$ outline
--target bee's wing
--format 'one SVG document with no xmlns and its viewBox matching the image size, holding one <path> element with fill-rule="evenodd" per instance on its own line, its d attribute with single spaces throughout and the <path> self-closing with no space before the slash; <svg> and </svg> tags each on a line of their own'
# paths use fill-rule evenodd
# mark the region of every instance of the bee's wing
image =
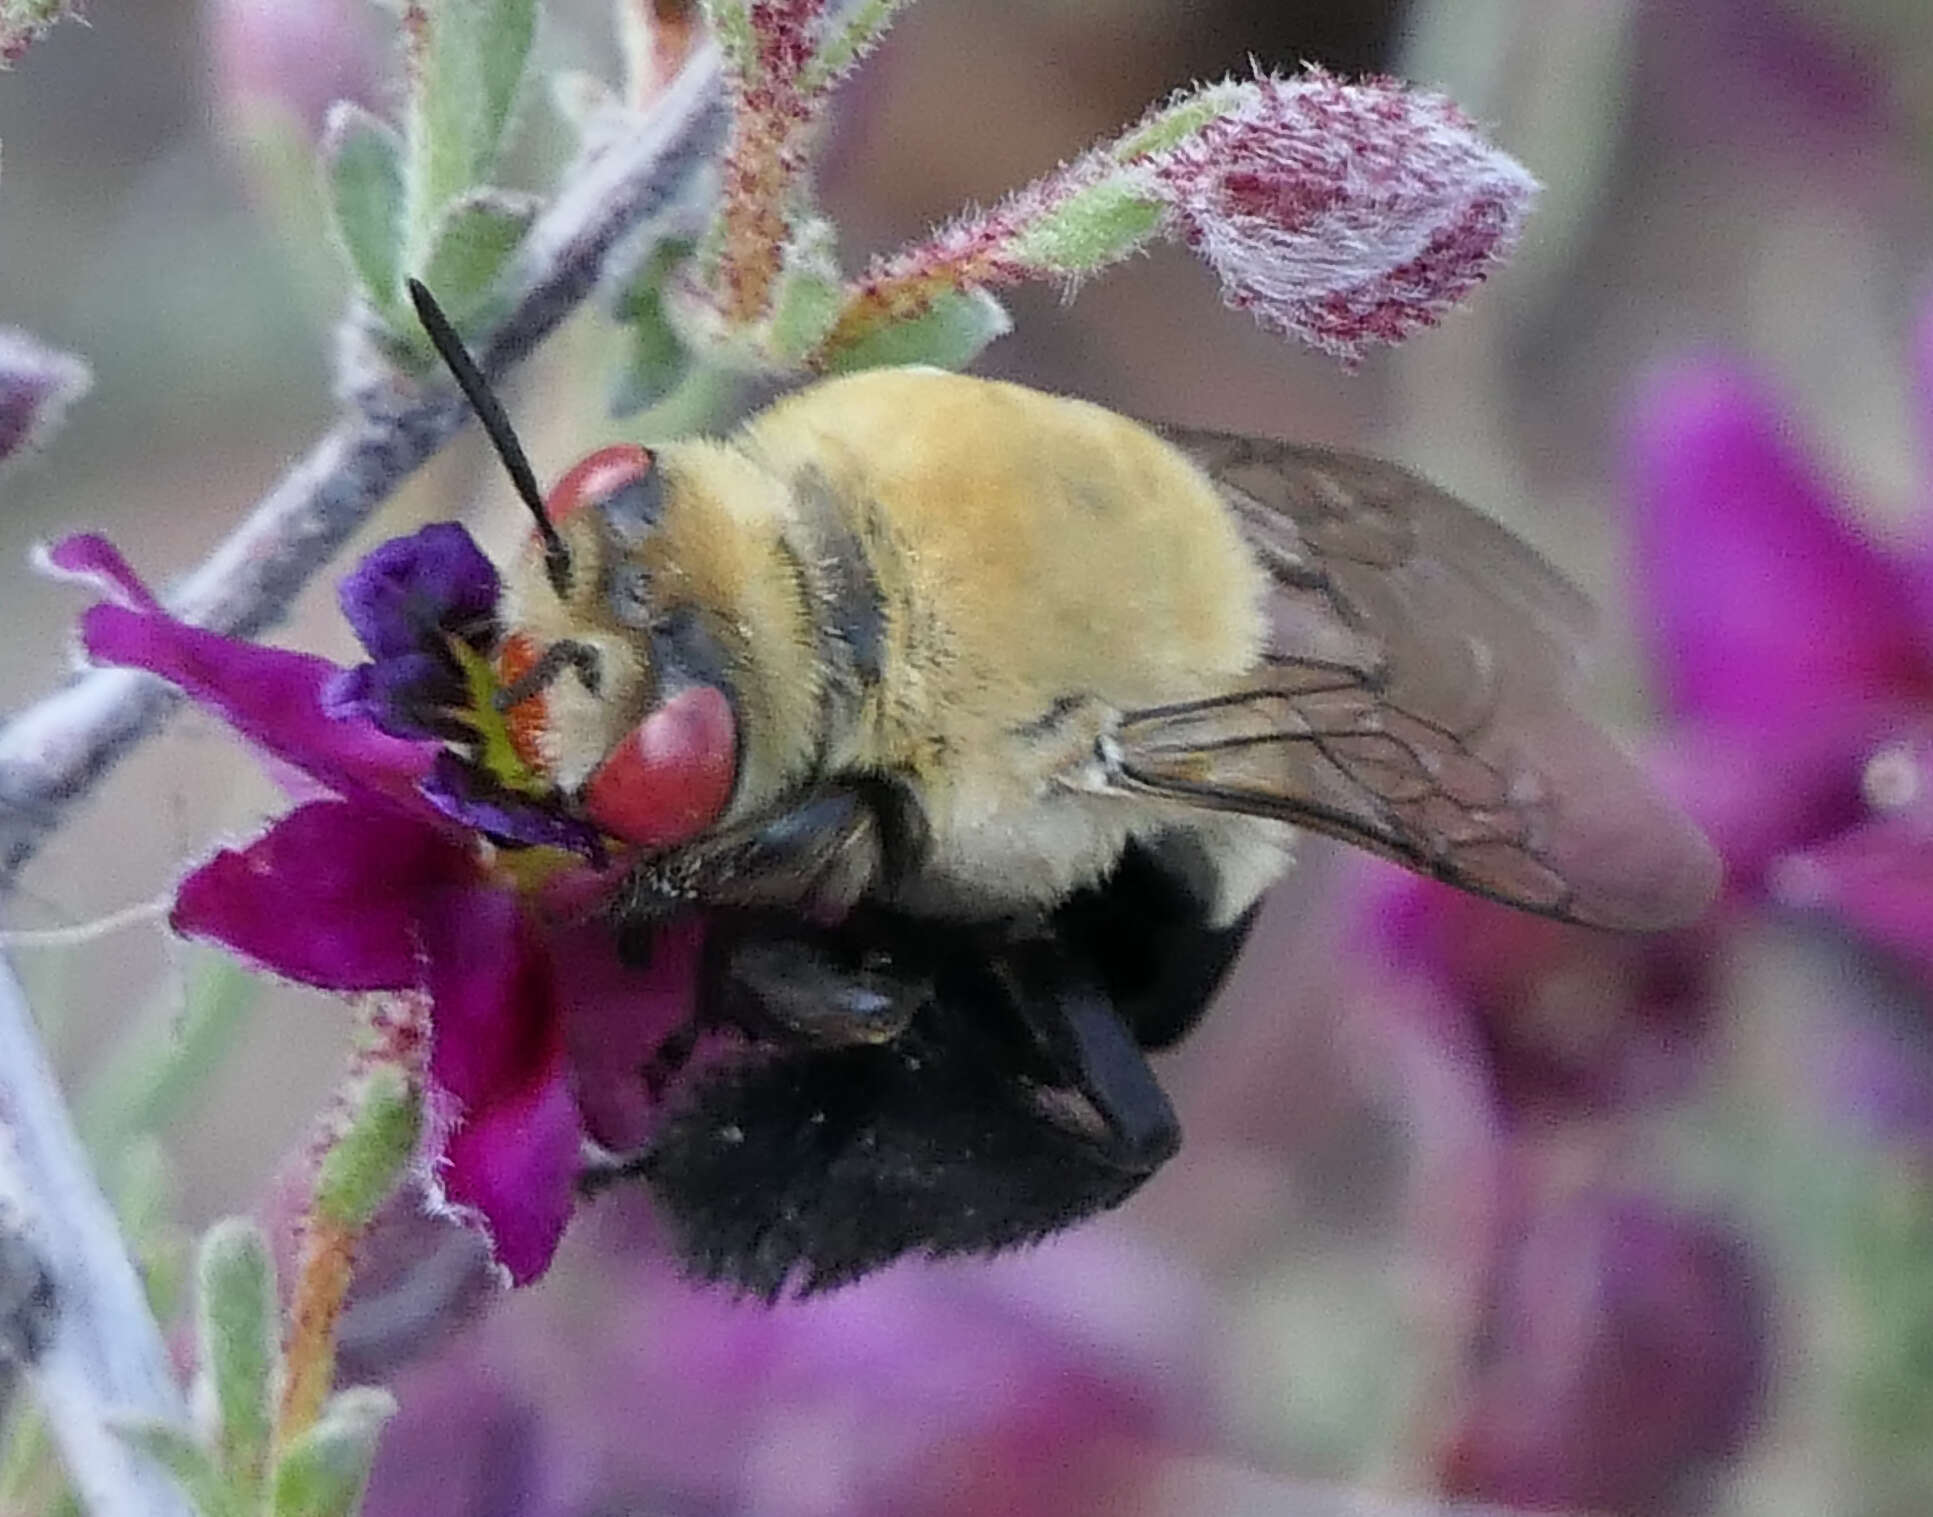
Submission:
<svg viewBox="0 0 1933 1517">
<path fill-rule="evenodd" d="M 1547 915 L 1610 927 L 1657 928 L 1689 921 L 1712 899 L 1720 870 L 1710 845 L 1597 726 L 1572 705 L 1570 686 L 1591 621 L 1589 603 L 1531 549 L 1461 502 L 1395 465 L 1347 453 L 1180 428 L 1161 430 L 1213 478 L 1276 585 L 1265 662 L 1240 688 L 1188 703 L 1125 714 L 1116 737 L 1114 784 L 1214 808 L 1280 818 L 1376 850 L 1421 873 Z"/>
</svg>

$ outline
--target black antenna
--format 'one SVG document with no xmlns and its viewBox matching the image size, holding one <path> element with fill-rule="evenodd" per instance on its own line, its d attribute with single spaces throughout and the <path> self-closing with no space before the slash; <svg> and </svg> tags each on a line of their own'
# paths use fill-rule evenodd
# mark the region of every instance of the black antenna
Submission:
<svg viewBox="0 0 1933 1517">
<path fill-rule="evenodd" d="M 547 577 L 560 599 L 567 594 L 571 580 L 571 553 L 548 515 L 542 495 L 530 465 L 502 405 L 429 290 L 419 281 L 411 277 L 406 282 L 415 310 L 434 347 L 450 371 L 502 461 L 518 495 L 530 509 L 543 543 Z"/>
</svg>

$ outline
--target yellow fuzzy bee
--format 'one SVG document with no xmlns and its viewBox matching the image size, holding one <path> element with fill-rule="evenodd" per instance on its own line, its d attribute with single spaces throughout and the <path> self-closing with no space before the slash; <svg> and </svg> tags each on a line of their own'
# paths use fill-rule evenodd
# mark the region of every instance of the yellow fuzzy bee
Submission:
<svg viewBox="0 0 1933 1517">
<path fill-rule="evenodd" d="M 1589 609 L 1575 590 L 1502 528 L 1400 467 L 1345 452 L 1136 422 L 1080 401 L 930 369 L 879 370 L 821 382 L 783 398 L 724 438 L 594 453 L 541 500 L 507 424 L 425 295 L 418 304 L 539 520 L 539 538 L 505 576 L 504 701 L 529 755 L 595 824 L 639 850 L 618 911 L 632 926 L 695 904 L 712 920 L 700 1025 L 732 1028 L 747 1048 L 683 1090 L 639 1169 L 658 1193 L 695 1268 L 764 1292 L 837 1283 L 903 1252 L 987 1249 L 1036 1236 L 1121 1199 L 1175 1150 L 1179 1130 L 1142 1054 L 1185 1033 L 1204 1009 L 1300 828 L 1336 835 L 1431 876 L 1536 912 L 1603 927 L 1655 929 L 1693 918 L 1715 891 L 1718 867 L 1707 843 L 1573 703 L 1572 676 Z"/>
</svg>

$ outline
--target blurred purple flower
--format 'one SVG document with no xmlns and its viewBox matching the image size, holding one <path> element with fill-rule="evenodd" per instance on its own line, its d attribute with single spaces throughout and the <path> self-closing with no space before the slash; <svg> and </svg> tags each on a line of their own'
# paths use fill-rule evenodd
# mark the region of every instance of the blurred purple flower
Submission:
<svg viewBox="0 0 1933 1517">
<path fill-rule="evenodd" d="M 1883 57 L 1861 54 L 1832 22 L 1802 0 L 1646 0 L 1641 9 L 1635 82 L 1653 119 L 1675 140 L 1696 142 L 1703 153 L 1726 148 L 1760 158 L 1779 153 L 1790 161 L 1826 166 L 1843 189 L 1871 182 L 1886 163 L 1885 140 L 1907 125 L 1894 97 L 1897 73 Z"/>
<path fill-rule="evenodd" d="M 1370 897 L 1370 938 L 1377 952 L 1429 985 L 1435 1011 L 1467 1023 L 1476 1044 L 1480 1074 L 1501 1116 L 1538 1124 L 1567 1115 L 1617 1109 L 1679 1094 L 1700 1067 L 1704 1038 L 1715 1009 L 1712 963 L 1717 931 L 1707 926 L 1665 934 L 1616 934 L 1535 917 L 1383 866 L 1373 866 L 1378 877 Z"/>
<path fill-rule="evenodd" d="M 651 975 L 559 973 L 558 940 L 569 937 L 571 956 L 616 959 L 610 936 L 557 922 L 546 908 L 546 890 L 583 892 L 597 876 L 572 854 L 554 850 L 512 871 L 499 844 L 522 841 L 520 819 L 551 817 L 544 798 L 519 794 L 475 806 L 435 789 L 454 755 L 434 740 L 393 735 L 410 727 L 393 711 L 386 732 L 370 719 L 368 701 L 343 701 L 357 676 L 322 659 L 220 636 L 170 618 L 108 542 L 85 534 L 57 543 L 45 557 L 50 570 L 87 581 L 109 598 L 82 615 L 82 643 L 95 661 L 144 669 L 173 682 L 269 755 L 304 775 L 319 789 L 247 846 L 221 851 L 182 880 L 170 921 L 180 933 L 214 940 L 272 971 L 336 993 L 395 993 L 428 1009 L 427 1092 L 431 1119 L 425 1178 L 442 1200 L 482 1228 L 513 1281 L 527 1282 L 545 1269 L 571 1211 L 587 1112 L 613 1107 L 601 1084 L 632 1081 L 657 1044 L 686 1018 L 695 935 L 685 929 L 665 935 Z M 345 582 L 343 601 L 381 669 L 460 635 L 494 596 L 495 571 L 454 527 L 387 544 Z M 401 690 L 409 701 L 435 700 L 438 684 L 374 679 L 361 684 Z M 566 817 L 544 841 L 584 843 L 582 825 Z"/>
<path fill-rule="evenodd" d="M 1853 526 L 1763 390 L 1731 363 L 1710 357 L 1681 361 L 1652 376 L 1634 431 L 1638 551 L 1651 636 L 1666 698 L 1681 727 L 1674 742 L 1689 782 L 1686 797 L 1727 855 L 1735 888 L 1786 906 L 1828 914 L 1924 977 L 1933 969 L 1933 700 L 1933 526 L 1913 553 L 1884 551 Z M 1933 299 L 1928 299 L 1915 331 L 1919 409 L 1933 439 Z"/>
<path fill-rule="evenodd" d="M 1680 1510 L 1702 1476 L 1739 1450 L 1754 1426 L 1766 1386 L 1769 1303 L 1744 1241 L 1722 1224 L 1636 1196 L 1589 1192 L 1533 1209 L 1502 1250 L 1474 1364 L 1438 1453 L 1438 1479 L 1446 1493 L 1541 1509 L 1580 1509 L 1644 1517 Z"/>
<path fill-rule="evenodd" d="M 58 427 L 66 407 L 85 393 L 92 383 L 89 369 L 80 359 L 48 347 L 19 329 L 0 327 L 0 467 L 41 443 Z"/>
<path fill-rule="evenodd" d="M 367 1517 L 470 1517 L 513 1512 L 532 1517 L 615 1511 L 703 1511 L 721 1517 L 951 1517 L 1114 1512 L 1160 1454 L 1198 1442 L 1206 1429 L 1204 1305 L 1194 1289 L 1163 1266 L 1104 1233 L 1087 1233 L 989 1263 L 898 1266 L 830 1296 L 766 1307 L 682 1282 L 648 1249 L 633 1260 L 572 1258 L 569 1299 L 556 1289 L 508 1303 L 440 1359 L 411 1372 L 396 1386 L 402 1409 L 387 1433 L 364 1509 Z"/>
<path fill-rule="evenodd" d="M 311 136 L 319 139 L 328 107 L 339 98 L 369 103 L 381 74 L 381 51 L 365 5 L 358 0 L 208 0 L 207 13 L 218 86 L 230 110 L 247 113 L 268 105 L 293 114 Z"/>
</svg>

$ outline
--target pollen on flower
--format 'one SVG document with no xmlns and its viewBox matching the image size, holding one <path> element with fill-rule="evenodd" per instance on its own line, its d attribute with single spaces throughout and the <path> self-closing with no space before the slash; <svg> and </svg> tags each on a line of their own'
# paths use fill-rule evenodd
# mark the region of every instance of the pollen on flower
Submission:
<svg viewBox="0 0 1933 1517">
<path fill-rule="evenodd" d="M 1350 84 L 1313 68 L 1294 79 L 1263 77 L 1239 88 L 1232 107 L 1146 161 L 1170 209 L 1174 233 L 1215 267 L 1230 305 L 1249 311 L 1265 324 L 1352 361 L 1372 342 L 1395 342 L 1435 321 L 1486 276 L 1513 247 L 1537 184 L 1521 165 L 1485 141 L 1447 98 L 1379 78 Z"/>
<path fill-rule="evenodd" d="M 535 770 L 545 766 L 542 738 L 548 718 L 547 705 L 540 691 L 516 704 L 503 713 L 511 745 L 518 758 Z M 511 686 L 534 669 L 540 660 L 539 649 L 530 638 L 520 633 L 512 633 L 505 637 L 498 652 L 497 675 L 504 686 Z"/>
</svg>

